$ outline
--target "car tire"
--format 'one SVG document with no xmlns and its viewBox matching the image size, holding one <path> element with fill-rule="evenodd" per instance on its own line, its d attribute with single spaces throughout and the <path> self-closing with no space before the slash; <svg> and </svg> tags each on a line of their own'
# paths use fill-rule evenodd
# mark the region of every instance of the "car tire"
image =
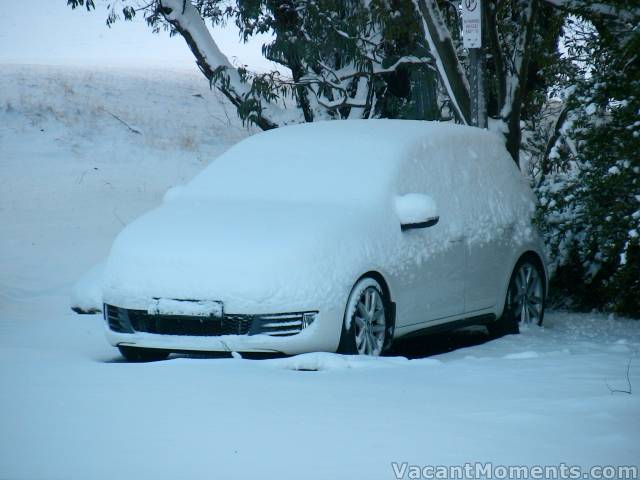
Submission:
<svg viewBox="0 0 640 480">
<path fill-rule="evenodd" d="M 154 349 L 130 346 L 119 346 L 118 348 L 121 354 L 127 361 L 134 362 L 147 362 L 164 360 L 169 356 L 170 352 L 165 350 L 158 349 Z"/>
<path fill-rule="evenodd" d="M 393 334 L 393 328 L 390 321 L 390 302 L 378 281 L 370 277 L 365 277 L 358 281 L 350 293 L 344 316 L 338 352 L 345 354 L 380 356 L 390 345 Z"/>
<path fill-rule="evenodd" d="M 517 263 L 510 278 L 502 316 L 494 322 L 490 323 L 487 327 L 491 336 L 499 337 L 504 335 L 520 333 L 521 326 L 528 325 L 541 326 L 543 322 L 546 292 L 544 272 L 538 258 L 532 255 L 528 255 L 521 258 Z"/>
</svg>

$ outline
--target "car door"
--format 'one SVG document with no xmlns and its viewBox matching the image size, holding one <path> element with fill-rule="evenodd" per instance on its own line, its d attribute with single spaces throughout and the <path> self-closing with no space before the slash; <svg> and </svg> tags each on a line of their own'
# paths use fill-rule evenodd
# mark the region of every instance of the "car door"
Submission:
<svg viewBox="0 0 640 480">
<path fill-rule="evenodd" d="M 465 312 L 472 314 L 477 311 L 493 307 L 496 303 L 499 291 L 502 285 L 508 267 L 507 263 L 512 256 L 510 252 L 513 248 L 511 239 L 513 232 L 513 225 L 505 225 L 495 229 L 494 236 L 486 242 L 467 242 L 465 246 L 467 253 L 467 270 L 465 290 Z"/>
<path fill-rule="evenodd" d="M 440 237 L 445 229 L 441 223 L 447 222 L 446 216 L 439 220 L 439 224 L 423 229 L 409 230 L 402 233 L 403 239 L 402 249 L 414 253 L 408 267 L 398 277 L 396 283 L 401 296 L 397 302 L 397 326 L 400 327 L 429 322 L 448 317 L 463 314 L 465 307 L 464 300 L 466 260 L 466 247 L 463 237 L 452 239 L 440 248 L 434 249 L 434 238 Z"/>
<path fill-rule="evenodd" d="M 397 303 L 397 323 L 399 327 L 428 322 L 463 314 L 465 309 L 464 296 L 466 268 L 465 227 L 459 213 L 461 201 L 457 187 L 458 181 L 454 173 L 455 164 L 449 149 L 439 149 L 435 146 L 412 157 L 403 167 L 398 178 L 397 193 L 402 195 L 412 193 L 428 194 L 435 202 L 439 219 L 435 225 L 424 228 L 407 230 L 402 233 L 400 248 L 405 252 L 406 266 L 397 278 L 401 298 Z"/>
<path fill-rule="evenodd" d="M 458 159 L 457 164 L 464 168 L 465 174 L 464 188 L 467 193 L 463 198 L 462 210 L 465 214 L 466 231 L 467 269 L 465 291 L 465 312 L 469 314 L 493 307 L 500 301 L 499 294 L 506 278 L 510 273 L 514 247 L 513 238 L 517 218 L 516 207 L 520 203 L 519 182 L 523 180 L 503 145 L 493 137 L 470 139 L 457 150 Z"/>
<path fill-rule="evenodd" d="M 424 313 L 425 321 L 431 321 L 462 314 L 465 310 L 465 290 L 467 258 L 464 235 L 460 233 L 452 237 L 448 238 L 441 248 L 435 248 L 432 242 L 425 242 L 427 258 L 421 265 L 422 282 L 420 286 L 421 308 Z M 424 232 L 426 236 L 441 238 L 446 236 L 446 223 L 450 220 L 447 211 L 441 211 L 439 222 L 428 231 Z"/>
</svg>

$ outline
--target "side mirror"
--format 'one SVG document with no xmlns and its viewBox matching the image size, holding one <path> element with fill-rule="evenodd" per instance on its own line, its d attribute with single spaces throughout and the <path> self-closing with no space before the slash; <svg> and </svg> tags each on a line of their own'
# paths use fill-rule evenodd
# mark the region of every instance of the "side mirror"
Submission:
<svg viewBox="0 0 640 480">
<path fill-rule="evenodd" d="M 395 197 L 395 210 L 400 222 L 402 231 L 412 229 L 425 228 L 430 227 L 438 223 L 439 218 L 435 201 L 428 195 L 415 193 Z"/>
</svg>

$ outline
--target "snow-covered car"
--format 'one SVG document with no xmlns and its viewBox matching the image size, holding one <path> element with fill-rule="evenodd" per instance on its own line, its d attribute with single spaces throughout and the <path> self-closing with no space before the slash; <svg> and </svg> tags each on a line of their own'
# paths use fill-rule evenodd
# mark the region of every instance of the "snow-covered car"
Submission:
<svg viewBox="0 0 640 480">
<path fill-rule="evenodd" d="M 105 265 L 101 283 L 107 338 L 128 360 L 162 359 L 173 351 L 279 352 L 289 354 L 320 351 L 381 355 L 396 338 L 436 326 L 482 323 L 495 332 L 517 332 L 519 322 L 540 324 L 543 320 L 547 273 L 541 243 L 531 223 L 534 205 L 532 192 L 497 135 L 475 128 L 444 123 L 392 120 L 322 122 L 286 127 L 257 134 L 232 147 L 186 185 L 167 191 L 163 204 L 127 226 L 116 239 Z"/>
</svg>

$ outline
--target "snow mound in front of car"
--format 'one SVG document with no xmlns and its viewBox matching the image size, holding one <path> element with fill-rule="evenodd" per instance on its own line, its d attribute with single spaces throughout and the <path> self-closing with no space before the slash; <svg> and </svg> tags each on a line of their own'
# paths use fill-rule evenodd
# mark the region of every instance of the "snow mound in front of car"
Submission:
<svg viewBox="0 0 640 480">
<path fill-rule="evenodd" d="M 345 355 L 323 352 L 302 354 L 286 358 L 263 360 L 260 362 L 265 365 L 286 370 L 307 371 L 321 371 L 389 367 L 406 365 L 411 361 L 404 357 L 377 357 L 367 356 Z M 422 359 L 417 362 L 422 365 L 429 364 L 436 365 L 442 363 L 438 360 L 434 359 Z"/>
</svg>

